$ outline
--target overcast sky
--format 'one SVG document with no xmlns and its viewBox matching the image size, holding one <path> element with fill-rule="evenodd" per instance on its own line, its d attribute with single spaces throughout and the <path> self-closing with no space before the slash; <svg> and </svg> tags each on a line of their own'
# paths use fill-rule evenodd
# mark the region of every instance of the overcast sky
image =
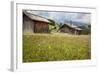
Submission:
<svg viewBox="0 0 100 73">
<path fill-rule="evenodd" d="M 55 20 L 57 22 L 64 23 L 71 20 L 72 21 L 74 21 L 84 23 L 90 24 L 91 20 L 91 14 L 89 13 L 81 13 L 67 12 L 57 12 L 43 11 L 34 11 L 30 10 L 32 11 L 26 11 L 40 16 L 50 19 Z"/>
</svg>

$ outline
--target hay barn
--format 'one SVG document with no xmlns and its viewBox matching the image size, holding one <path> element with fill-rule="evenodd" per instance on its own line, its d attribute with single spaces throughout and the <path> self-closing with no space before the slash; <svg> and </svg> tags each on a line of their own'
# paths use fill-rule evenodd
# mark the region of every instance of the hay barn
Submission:
<svg viewBox="0 0 100 73">
<path fill-rule="evenodd" d="M 59 29 L 60 32 L 65 33 L 78 35 L 81 34 L 82 29 L 81 29 L 74 25 L 73 25 L 66 24 L 62 25 Z"/>
<path fill-rule="evenodd" d="M 27 32 L 36 33 L 49 33 L 49 22 L 50 24 L 49 20 L 43 17 L 33 14 L 29 13 L 25 11 L 23 11 L 23 32 Z"/>
</svg>

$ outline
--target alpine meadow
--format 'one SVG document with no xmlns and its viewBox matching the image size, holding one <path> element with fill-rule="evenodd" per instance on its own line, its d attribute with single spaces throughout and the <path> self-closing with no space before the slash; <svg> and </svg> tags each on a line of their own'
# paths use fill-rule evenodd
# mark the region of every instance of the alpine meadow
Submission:
<svg viewBox="0 0 100 73">
<path fill-rule="evenodd" d="M 86 60 L 91 59 L 91 24 L 90 20 L 91 18 L 91 14 L 89 13 L 65 12 L 43 11 L 27 10 L 23 10 L 23 36 L 22 34 L 23 40 L 23 61 L 24 63 L 33 62 L 42 62 L 53 61 L 57 61 L 80 60 Z"/>
</svg>

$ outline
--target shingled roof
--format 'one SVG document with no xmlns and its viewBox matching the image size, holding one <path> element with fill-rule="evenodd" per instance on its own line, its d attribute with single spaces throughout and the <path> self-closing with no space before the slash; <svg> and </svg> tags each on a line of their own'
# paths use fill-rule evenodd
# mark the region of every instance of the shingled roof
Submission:
<svg viewBox="0 0 100 73">
<path fill-rule="evenodd" d="M 31 19 L 36 21 L 47 22 L 45 23 L 49 23 L 51 22 L 47 19 L 41 16 L 30 13 L 26 12 L 28 11 L 23 11 L 23 13 Z"/>
<path fill-rule="evenodd" d="M 82 30 L 83 29 L 76 27 L 78 26 L 67 24 L 65 24 L 60 27 L 61 28 L 65 25 L 69 27 L 70 28 L 78 30 Z"/>
</svg>

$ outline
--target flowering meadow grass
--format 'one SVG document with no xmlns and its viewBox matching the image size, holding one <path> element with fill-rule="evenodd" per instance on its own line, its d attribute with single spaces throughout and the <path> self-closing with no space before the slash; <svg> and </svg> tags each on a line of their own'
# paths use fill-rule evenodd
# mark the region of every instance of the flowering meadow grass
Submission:
<svg viewBox="0 0 100 73">
<path fill-rule="evenodd" d="M 91 44 L 90 38 L 91 40 L 90 35 L 75 35 L 59 34 L 30 34 L 32 35 L 28 34 L 23 34 L 23 62 L 36 62 L 51 61 L 57 61 L 72 60 L 80 60 L 91 59 L 91 49 L 90 45 L 91 47 L 90 42 Z"/>
</svg>

